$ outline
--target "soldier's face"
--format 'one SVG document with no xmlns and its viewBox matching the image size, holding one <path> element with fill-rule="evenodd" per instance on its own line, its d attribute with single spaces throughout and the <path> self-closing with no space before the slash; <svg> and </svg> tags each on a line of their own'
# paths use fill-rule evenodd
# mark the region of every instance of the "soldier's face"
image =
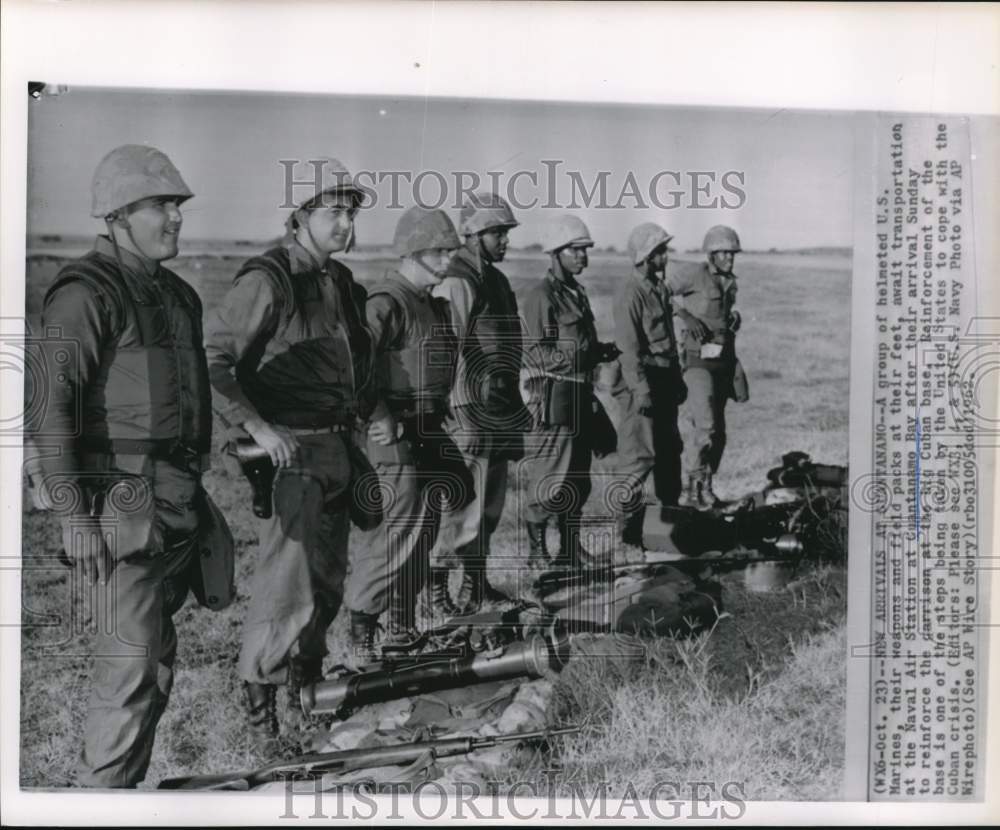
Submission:
<svg viewBox="0 0 1000 830">
<path fill-rule="evenodd" d="M 558 252 L 558 258 L 560 263 L 564 270 L 570 274 L 575 276 L 581 273 L 588 266 L 588 259 L 587 248 L 581 247 L 568 246 L 562 249 Z"/>
<path fill-rule="evenodd" d="M 326 195 L 320 204 L 308 210 L 306 219 L 312 240 L 321 254 L 329 255 L 344 250 L 350 238 L 357 209 L 354 200 L 348 196 L 338 195 Z"/>
<path fill-rule="evenodd" d="M 139 201 L 130 206 L 125 221 L 129 233 L 131 245 L 119 236 L 119 241 L 130 247 L 134 245 L 142 256 L 153 261 L 167 260 L 177 255 L 179 235 L 183 220 L 178 201 L 172 198 L 162 197 L 155 197 Z"/>
<path fill-rule="evenodd" d="M 445 275 L 452 258 L 455 252 L 450 249 L 429 249 L 419 253 L 416 257 L 423 267 L 420 271 L 421 283 L 426 286 L 433 286 L 441 282 Z"/>
<path fill-rule="evenodd" d="M 663 245 L 652 252 L 647 261 L 652 265 L 654 271 L 661 272 L 665 269 L 668 263 L 668 255 L 667 246 Z"/>
<path fill-rule="evenodd" d="M 722 273 L 727 274 L 731 273 L 734 265 L 735 257 L 735 252 L 731 251 L 719 251 L 711 253 L 711 260 L 716 269 Z"/>
<path fill-rule="evenodd" d="M 508 245 L 508 228 L 494 228 L 483 232 L 479 235 L 483 251 L 490 262 L 499 262 L 504 259 Z"/>
</svg>

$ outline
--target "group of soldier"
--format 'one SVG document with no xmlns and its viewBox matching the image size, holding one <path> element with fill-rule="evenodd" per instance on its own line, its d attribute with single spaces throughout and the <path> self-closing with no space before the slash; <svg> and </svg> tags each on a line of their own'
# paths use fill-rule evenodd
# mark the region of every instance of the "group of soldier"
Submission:
<svg viewBox="0 0 1000 830">
<path fill-rule="evenodd" d="M 466 199 L 457 229 L 444 211 L 413 207 L 401 214 L 392 243 L 397 265 L 366 290 L 335 255 L 350 251 L 364 194 L 341 163 L 327 159 L 315 188 L 289 214 L 283 243 L 243 263 L 224 298 L 203 321 L 198 293 L 162 264 L 177 255 L 182 203 L 193 195 L 170 159 L 154 148 L 129 144 L 110 151 L 94 174 L 92 215 L 107 225 L 91 252 L 65 266 L 46 295 L 42 317 L 47 373 L 45 406 L 29 431 L 37 503 L 60 512 L 64 555 L 84 583 L 102 583 L 103 610 L 115 623 L 100 627 L 78 784 L 128 788 L 145 778 L 156 726 L 168 700 L 177 641 L 171 619 L 190 591 L 209 609 L 225 608 L 235 596 L 232 535 L 200 482 L 210 460 L 213 412 L 230 439 L 251 437 L 277 467 L 268 519 L 263 519 L 237 671 L 244 684 L 250 732 L 262 753 L 278 752 L 277 687 L 285 684 L 294 709 L 300 688 L 321 678 L 328 628 L 344 604 L 349 612 L 352 652 L 362 664 L 374 654 L 380 616 L 388 611 L 382 651 L 416 646 L 416 595 L 426 588 L 434 612 L 449 616 L 510 599 L 486 577 L 490 542 L 505 507 L 510 461 L 519 461 L 528 481 L 522 513 L 532 565 L 577 568 L 591 561 L 580 543 L 581 516 L 591 488 L 591 454 L 611 450 L 601 436 L 614 429 L 593 390 L 598 365 L 620 363 L 618 457 L 627 495 L 620 505 L 623 542 L 641 546 L 645 481 L 652 474 L 656 498 L 663 505 L 715 506 L 712 480 L 725 446 L 725 401 L 746 397 L 746 382 L 733 348 L 739 323 L 732 266 L 740 242 L 731 228 L 709 230 L 704 265 L 667 276 L 669 233 L 651 222 L 636 227 L 627 243 L 633 274 L 623 279 L 614 301 L 615 343 L 601 343 L 581 276 L 594 243 L 583 221 L 569 214 L 549 224 L 544 241 L 550 269 L 519 298 L 500 269 L 517 218 L 497 194 L 480 193 Z M 378 517 L 349 538 L 359 479 L 377 474 Z M 683 481 L 678 413 L 684 398 L 691 428 Z M 554 561 L 546 548 L 546 528 L 554 518 L 561 539 Z M 449 576 L 460 568 L 461 586 L 453 599 Z"/>
</svg>

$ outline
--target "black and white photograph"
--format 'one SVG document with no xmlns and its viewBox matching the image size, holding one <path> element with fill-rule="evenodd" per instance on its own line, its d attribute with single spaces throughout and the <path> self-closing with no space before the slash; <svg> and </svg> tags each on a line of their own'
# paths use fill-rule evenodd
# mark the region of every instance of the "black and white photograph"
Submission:
<svg viewBox="0 0 1000 830">
<path fill-rule="evenodd" d="M 752 820 L 756 803 L 950 802 L 983 807 L 987 747 L 990 549 L 996 425 L 997 300 L 984 259 L 995 246 L 984 207 L 996 207 L 997 116 L 660 100 L 559 100 L 553 96 L 329 86 L 284 75 L 281 90 L 255 85 L 76 76 L 37 73 L 16 89 L 23 118 L 22 307 L 3 306 L 4 385 L 24 394 L 4 415 L 4 482 L 20 482 L 5 584 L 4 673 L 4 758 L 21 795 L 105 795 L 108 811 L 146 792 L 169 823 L 195 822 L 208 791 L 264 824 L 303 820 Z M 334 45 L 319 65 L 344 73 Z M 670 5 L 649 7 L 650 20 L 669 20 Z"/>
</svg>

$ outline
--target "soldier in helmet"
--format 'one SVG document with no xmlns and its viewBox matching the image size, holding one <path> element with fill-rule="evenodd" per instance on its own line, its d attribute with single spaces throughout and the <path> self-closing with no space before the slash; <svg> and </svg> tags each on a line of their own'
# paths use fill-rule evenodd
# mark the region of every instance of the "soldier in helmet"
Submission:
<svg viewBox="0 0 1000 830">
<path fill-rule="evenodd" d="M 211 442 L 211 395 L 202 343 L 202 306 L 196 291 L 161 263 L 177 255 L 182 218 L 179 206 L 193 195 L 168 157 L 150 146 L 127 145 L 111 150 L 98 165 L 92 184 L 92 215 L 105 223 L 107 234 L 98 236 L 92 251 L 63 268 L 43 301 L 42 328 L 46 333 L 47 405 L 28 429 L 35 453 L 41 501 L 61 513 L 63 552 L 76 569 L 79 586 L 97 582 L 94 618 L 115 623 L 98 626 L 94 647 L 94 678 L 87 715 L 77 784 L 96 787 L 133 787 L 144 779 L 151 756 L 156 727 L 169 699 L 177 644 L 172 618 L 192 589 L 200 603 L 218 611 L 233 598 L 233 541 L 223 518 L 201 487 L 201 473 L 207 468 Z"/>
<path fill-rule="evenodd" d="M 679 403 L 683 400 L 685 388 L 678 362 L 669 292 L 664 281 L 671 235 L 658 224 L 645 223 L 636 227 L 629 236 L 627 250 L 634 272 L 619 285 L 614 302 L 615 341 L 621 350 L 620 361 L 625 384 L 618 394 L 621 409 L 619 455 L 621 472 L 627 479 L 630 495 L 624 506 L 623 542 L 641 547 L 644 510 L 644 481 L 652 471 L 656 496 L 662 505 L 676 505 L 681 491 L 681 442 L 677 423 Z"/>
<path fill-rule="evenodd" d="M 446 541 L 464 567 L 462 595 L 468 600 L 467 612 L 478 608 L 482 600 L 501 602 L 510 599 L 490 584 L 485 572 L 491 537 L 500 519 L 506 498 L 508 461 L 520 459 L 523 451 L 521 435 L 531 424 L 519 392 L 519 375 L 522 356 L 522 331 L 516 298 L 505 275 L 495 266 L 505 258 L 509 231 L 518 225 L 508 203 L 495 193 L 474 193 L 460 211 L 460 230 L 466 241 L 453 258 L 443 281 L 433 289 L 434 295 L 447 300 L 451 320 L 458 337 L 459 361 L 447 426 L 475 482 L 475 497 L 464 510 L 451 510 L 443 517 L 441 541 Z M 448 596 L 447 569 L 435 567 L 432 577 L 432 591 L 437 609 L 449 616 L 457 610 Z"/>
<path fill-rule="evenodd" d="M 412 207 L 401 216 L 394 234 L 393 251 L 400 259 L 399 266 L 370 288 L 366 310 L 373 345 L 376 403 L 368 424 L 368 456 L 387 495 L 382 524 L 369 532 L 353 547 L 345 600 L 351 614 L 351 638 L 358 656 L 372 656 L 378 616 L 389 609 L 388 632 L 381 649 L 409 650 L 420 641 L 415 628 L 415 601 L 427 581 L 428 558 L 437 538 L 443 502 L 462 510 L 474 496 L 472 481 L 457 449 L 443 427 L 455 373 L 456 340 L 444 300 L 432 296 L 432 289 L 439 285 L 460 242 L 453 224 L 443 211 Z"/>
<path fill-rule="evenodd" d="M 542 247 L 550 255 L 550 268 L 544 277 L 525 294 L 523 315 L 527 331 L 524 363 L 529 405 L 534 418 L 534 430 L 527 440 L 524 463 L 530 480 L 524 518 L 529 541 L 530 562 L 548 566 L 545 536 L 548 520 L 554 516 L 560 533 L 560 549 L 555 565 L 572 569 L 587 564 L 588 555 L 580 543 L 580 516 L 591 489 L 590 472 L 594 438 L 593 419 L 594 408 L 593 371 L 599 364 L 618 356 L 612 344 L 599 343 L 594 318 L 587 295 L 578 278 L 588 265 L 587 249 L 595 245 L 585 224 L 575 216 L 564 214 L 547 227 Z"/>
<path fill-rule="evenodd" d="M 273 486 L 272 515 L 261 523 L 259 549 L 238 664 L 245 691 L 251 737 L 261 754 L 271 755 L 279 748 L 276 696 L 277 685 L 286 685 L 290 710 L 300 712 L 299 688 L 321 678 L 327 629 L 340 609 L 348 555 L 349 514 L 346 493 L 350 482 L 353 431 L 370 370 L 369 338 L 364 321 L 365 290 L 354 282 L 350 269 L 332 257 L 351 248 L 355 218 L 364 194 L 337 159 L 315 159 L 294 171 L 294 182 L 315 181 L 308 194 L 288 216 L 284 243 L 244 262 L 225 297 L 209 319 L 206 338 L 209 369 L 218 413 L 233 438 L 247 434 L 268 453 L 277 470 Z"/>
<path fill-rule="evenodd" d="M 735 335 L 741 324 L 740 313 L 734 308 L 737 287 L 733 267 L 735 256 L 741 249 L 739 238 L 733 229 L 720 225 L 709 229 L 702 244 L 708 260 L 697 268 L 680 270 L 670 275 L 668 282 L 679 320 L 684 364 L 684 379 L 688 390 L 685 413 L 689 431 L 685 449 L 686 487 L 680 499 L 680 505 L 709 509 L 719 504 L 713 489 L 713 475 L 717 472 L 726 442 L 725 409 L 728 398 L 747 400 L 746 382 L 735 352 Z"/>
</svg>

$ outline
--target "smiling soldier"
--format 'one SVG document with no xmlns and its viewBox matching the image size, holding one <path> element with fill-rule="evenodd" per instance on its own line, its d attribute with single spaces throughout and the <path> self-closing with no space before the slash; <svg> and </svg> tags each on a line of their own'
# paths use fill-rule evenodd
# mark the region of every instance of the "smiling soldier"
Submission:
<svg viewBox="0 0 1000 830">
<path fill-rule="evenodd" d="M 211 441 L 211 396 L 202 344 L 202 306 L 196 291 L 160 263 L 177 255 L 182 218 L 179 206 L 193 195 L 165 154 L 147 146 L 125 145 L 112 150 L 98 165 L 92 184 L 92 215 L 105 221 L 107 229 L 89 254 L 65 266 L 47 293 L 42 314 L 48 382 L 47 406 L 28 431 L 43 478 L 39 487 L 42 503 L 53 509 L 61 508 L 63 548 L 76 568 L 79 585 L 102 583 L 96 595 L 93 685 L 87 715 L 78 785 L 97 787 L 134 787 L 146 777 L 157 725 L 171 692 L 177 638 L 172 619 L 191 589 L 202 604 L 216 611 L 228 605 L 233 595 L 233 544 L 226 523 L 201 487 L 201 472 L 207 468 Z"/>
<path fill-rule="evenodd" d="M 273 487 L 273 514 L 264 521 L 237 671 L 245 683 L 250 731 L 258 750 L 269 756 L 277 750 L 276 684 L 287 684 L 289 707 L 299 712 L 299 688 L 321 677 L 327 630 L 340 608 L 347 562 L 349 515 L 346 494 L 351 478 L 351 446 L 361 385 L 368 376 L 369 337 L 364 324 L 364 290 L 354 282 L 350 269 L 331 257 L 350 248 L 354 234 L 354 218 L 364 196 L 339 160 L 322 158 L 301 166 L 293 181 L 307 180 L 319 168 L 321 173 L 308 197 L 288 217 L 286 243 L 244 263 L 233 285 L 208 323 L 206 341 L 209 369 L 220 416 L 234 435 L 248 433 L 278 468 Z"/>
</svg>

